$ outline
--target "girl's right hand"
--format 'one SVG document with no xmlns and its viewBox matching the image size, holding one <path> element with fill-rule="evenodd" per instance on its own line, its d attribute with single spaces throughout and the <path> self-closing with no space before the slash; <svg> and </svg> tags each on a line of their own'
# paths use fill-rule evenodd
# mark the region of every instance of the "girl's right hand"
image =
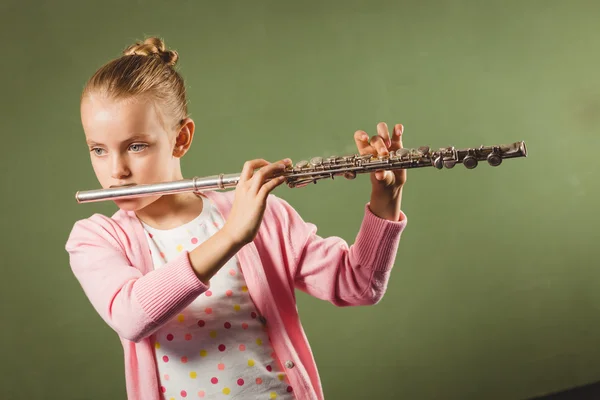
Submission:
<svg viewBox="0 0 600 400">
<path fill-rule="evenodd" d="M 275 175 L 284 171 L 286 167 L 292 165 L 291 159 L 285 159 L 273 164 L 263 159 L 255 159 L 245 163 L 235 190 L 234 202 L 229 216 L 222 229 L 236 246 L 242 246 L 251 242 L 255 237 L 261 224 L 265 209 L 268 194 L 285 181 L 284 177 L 273 178 Z M 253 171 L 258 168 L 258 171 Z"/>
</svg>

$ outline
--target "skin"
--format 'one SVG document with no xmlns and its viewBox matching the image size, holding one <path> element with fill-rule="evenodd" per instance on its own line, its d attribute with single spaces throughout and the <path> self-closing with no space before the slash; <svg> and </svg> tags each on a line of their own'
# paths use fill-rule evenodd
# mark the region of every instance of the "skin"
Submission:
<svg viewBox="0 0 600 400">
<path fill-rule="evenodd" d="M 106 188 L 131 184 L 149 184 L 183 179 L 180 161 L 190 148 L 194 136 L 195 126 L 193 120 L 187 118 L 180 124 L 169 123 L 174 119 L 162 114 L 158 105 L 149 98 L 118 100 L 92 93 L 81 100 L 81 119 L 94 172 L 102 188 Z M 256 236 L 264 214 L 267 196 L 285 180 L 276 178 L 266 181 L 293 164 L 287 159 L 272 163 L 262 159 L 249 160 L 243 165 L 231 212 L 223 228 L 189 253 L 191 265 L 199 279 L 206 283 L 231 257 Z M 194 193 L 148 196 L 134 199 L 114 200 L 117 206 L 124 210 L 133 211 L 140 220 L 157 229 L 170 229 L 192 220 L 202 211 L 202 203 Z M 381 218 L 397 221 L 400 216 L 402 188 L 406 180 L 406 170 L 394 171 L 379 171 L 371 174 L 372 191 L 370 208 L 373 213 Z M 402 147 L 402 125 L 397 124 L 391 137 L 385 122 L 377 125 L 377 134 L 370 138 L 363 130 L 355 132 L 354 139 L 360 154 L 387 154 Z"/>
</svg>

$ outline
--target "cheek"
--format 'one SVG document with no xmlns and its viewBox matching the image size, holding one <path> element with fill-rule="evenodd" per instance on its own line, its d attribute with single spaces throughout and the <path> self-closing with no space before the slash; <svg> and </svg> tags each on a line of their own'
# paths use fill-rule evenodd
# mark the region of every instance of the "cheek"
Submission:
<svg viewBox="0 0 600 400">
<path fill-rule="evenodd" d="M 108 185 L 108 184 L 107 180 L 110 179 L 110 174 L 105 164 L 96 159 L 92 157 L 91 160 L 92 168 L 95 174 L 97 179 L 102 186 Z"/>
</svg>

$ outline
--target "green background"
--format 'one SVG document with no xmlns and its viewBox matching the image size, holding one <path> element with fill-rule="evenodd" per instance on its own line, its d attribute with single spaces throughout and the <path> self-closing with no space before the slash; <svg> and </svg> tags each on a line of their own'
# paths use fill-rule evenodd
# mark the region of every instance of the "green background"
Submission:
<svg viewBox="0 0 600 400">
<path fill-rule="evenodd" d="M 318 156 L 354 154 L 353 132 L 361 128 L 373 135 L 378 121 L 405 124 L 404 147 L 467 147 L 527 141 L 529 157 L 506 161 L 496 169 L 483 164 L 473 171 L 462 167 L 440 171 L 430 168 L 409 171 L 402 206 L 409 218 L 386 296 L 374 307 L 341 309 L 298 293 L 299 309 L 319 367 L 327 399 L 522 399 L 600 380 L 600 249 L 598 245 L 598 148 L 600 144 L 600 3 L 589 1 L 190 1 L 43 1 L 3 0 L 0 6 L 0 30 L 2 41 L 0 110 L 2 202 L 1 356 L 0 391 L 2 399 L 125 399 L 122 351 L 116 335 L 97 316 L 71 273 L 64 245 L 74 221 L 96 212 L 111 214 L 116 210 L 111 203 L 76 205 L 75 191 L 97 188 L 79 119 L 79 95 L 87 78 L 126 46 L 149 35 L 158 35 L 181 54 L 179 68 L 188 85 L 191 113 L 198 126 L 193 148 L 182 162 L 186 177 L 239 172 L 245 160 L 260 157 L 276 160 L 287 156 L 296 161 Z M 352 181 L 325 181 L 300 189 L 278 188 L 274 193 L 290 202 L 306 220 L 316 223 L 322 236 L 336 235 L 353 242 L 371 189 L 367 175 Z"/>
</svg>

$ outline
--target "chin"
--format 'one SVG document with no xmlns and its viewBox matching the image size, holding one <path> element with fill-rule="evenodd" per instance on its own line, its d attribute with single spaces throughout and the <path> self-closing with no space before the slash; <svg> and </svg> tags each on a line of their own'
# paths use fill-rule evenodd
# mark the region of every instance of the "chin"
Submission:
<svg viewBox="0 0 600 400">
<path fill-rule="evenodd" d="M 139 211 L 145 208 L 154 202 L 158 198 L 144 197 L 143 198 L 119 199 L 113 200 L 117 207 L 124 211 Z"/>
</svg>

